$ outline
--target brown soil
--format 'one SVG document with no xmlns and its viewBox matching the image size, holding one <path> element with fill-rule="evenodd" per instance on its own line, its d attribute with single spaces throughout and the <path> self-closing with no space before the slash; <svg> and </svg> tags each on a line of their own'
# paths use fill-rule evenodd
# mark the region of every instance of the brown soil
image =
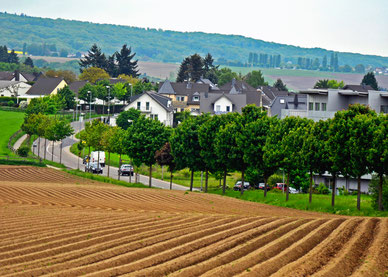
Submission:
<svg viewBox="0 0 388 277">
<path fill-rule="evenodd" d="M 44 168 L 9 166 L 0 166 L 0 276 L 36 276 L 48 274 L 52 276 L 115 276 L 119 275 L 142 276 L 228 276 L 241 275 L 264 276 L 383 276 L 388 269 L 388 220 L 380 218 L 352 218 L 281 208 L 200 193 L 162 190 L 133 189 L 101 183 L 72 176 L 60 171 Z"/>
</svg>

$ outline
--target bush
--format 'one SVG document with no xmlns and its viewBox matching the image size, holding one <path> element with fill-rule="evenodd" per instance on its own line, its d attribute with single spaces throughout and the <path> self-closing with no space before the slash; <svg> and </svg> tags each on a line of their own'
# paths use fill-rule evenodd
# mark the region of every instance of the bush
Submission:
<svg viewBox="0 0 388 277">
<path fill-rule="evenodd" d="M 268 182 L 267 180 L 269 186 L 272 187 L 276 185 L 276 183 L 283 183 L 283 176 L 279 174 L 274 174 L 268 178 Z"/>
<path fill-rule="evenodd" d="M 317 189 L 316 189 L 319 195 L 320 194 L 329 194 L 330 191 L 329 190 L 323 183 L 320 183 Z"/>
<path fill-rule="evenodd" d="M 29 152 L 29 147 L 27 146 L 22 146 L 17 150 L 17 154 L 22 157 L 27 157 Z"/>
<path fill-rule="evenodd" d="M 372 200 L 372 207 L 377 210 L 378 210 L 378 197 L 379 181 L 379 177 L 376 175 L 374 175 L 370 184 L 370 189 Z M 388 210 L 388 177 L 384 177 L 383 180 L 383 195 L 382 199 L 383 205 L 383 210 Z"/>
<path fill-rule="evenodd" d="M 12 105 L 13 107 L 15 103 L 13 102 L 15 101 L 10 100 L 9 102 L 8 100 L 8 106 L 12 107 Z"/>
</svg>

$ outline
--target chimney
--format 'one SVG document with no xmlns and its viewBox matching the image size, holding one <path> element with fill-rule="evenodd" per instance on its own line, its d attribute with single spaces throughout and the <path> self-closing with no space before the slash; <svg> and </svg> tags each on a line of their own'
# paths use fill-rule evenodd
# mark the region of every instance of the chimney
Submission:
<svg viewBox="0 0 388 277">
<path fill-rule="evenodd" d="M 189 89 L 193 88 L 192 87 L 192 83 L 189 81 L 188 80 L 186 88 Z"/>
<path fill-rule="evenodd" d="M 20 81 L 20 72 L 17 70 L 16 69 L 14 73 L 15 79 L 15 81 Z"/>
</svg>

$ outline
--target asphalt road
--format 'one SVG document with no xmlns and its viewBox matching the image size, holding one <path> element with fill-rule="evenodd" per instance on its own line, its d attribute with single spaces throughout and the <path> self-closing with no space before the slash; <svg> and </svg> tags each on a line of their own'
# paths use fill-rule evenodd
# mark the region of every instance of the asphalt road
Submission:
<svg viewBox="0 0 388 277">
<path fill-rule="evenodd" d="M 60 142 L 54 143 L 54 149 L 52 147 L 53 143 L 48 141 L 45 146 L 45 140 L 41 139 L 39 144 L 39 138 L 33 143 L 37 146 L 33 148 L 35 155 L 38 155 L 42 158 L 46 157 L 47 160 L 52 160 L 55 162 L 62 163 L 67 167 L 73 169 L 79 169 L 84 172 L 85 167 L 82 163 L 82 159 L 78 157 L 70 152 L 70 148 L 74 143 L 78 142 L 74 135 L 63 140 L 62 145 L 62 157 L 60 157 Z M 164 189 L 170 189 L 170 183 L 168 182 L 153 178 L 152 179 L 152 186 Z M 71 124 L 74 130 L 76 134 L 84 128 L 84 122 L 72 122 Z M 111 178 L 118 179 L 118 168 L 111 166 L 109 170 L 110 176 Z M 139 175 L 139 182 L 144 184 L 148 186 L 149 182 L 149 176 Z M 177 184 L 172 183 L 172 190 L 188 190 L 188 188 Z M 120 176 L 120 180 L 129 182 L 130 180 L 129 176 Z M 103 167 L 103 176 L 107 176 L 108 170 L 108 166 Z M 131 181 L 134 182 L 135 178 L 131 176 Z"/>
</svg>

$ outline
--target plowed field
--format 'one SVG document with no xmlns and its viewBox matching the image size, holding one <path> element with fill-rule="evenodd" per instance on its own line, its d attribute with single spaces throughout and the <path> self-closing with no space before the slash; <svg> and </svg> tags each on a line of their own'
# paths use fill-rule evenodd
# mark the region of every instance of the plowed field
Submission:
<svg viewBox="0 0 388 277">
<path fill-rule="evenodd" d="M 132 189 L 90 181 L 68 175 L 62 172 L 43 168 L 0 166 L 0 276 L 149 276 L 304 276 L 384 276 L 388 270 L 388 220 L 384 218 L 343 217 L 292 210 L 199 193 L 160 190 Z"/>
</svg>

